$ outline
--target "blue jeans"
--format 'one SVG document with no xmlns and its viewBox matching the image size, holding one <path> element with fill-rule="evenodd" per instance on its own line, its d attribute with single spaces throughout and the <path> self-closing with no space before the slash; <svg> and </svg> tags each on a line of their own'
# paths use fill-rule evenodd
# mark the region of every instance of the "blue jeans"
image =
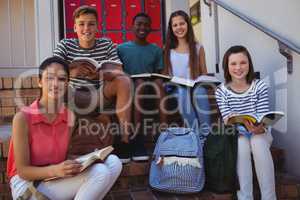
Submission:
<svg viewBox="0 0 300 200">
<path fill-rule="evenodd" d="M 185 126 L 192 128 L 196 131 L 195 132 L 203 136 L 207 136 L 209 133 L 211 124 L 210 111 L 210 105 L 208 99 L 207 90 L 203 87 L 199 86 L 192 89 L 188 87 L 182 86 L 177 86 L 175 93 L 178 103 L 179 111 L 184 121 Z"/>
</svg>

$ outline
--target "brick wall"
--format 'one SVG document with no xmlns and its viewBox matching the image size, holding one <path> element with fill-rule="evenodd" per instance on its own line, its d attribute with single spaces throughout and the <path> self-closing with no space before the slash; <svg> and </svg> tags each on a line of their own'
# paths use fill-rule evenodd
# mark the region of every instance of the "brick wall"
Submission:
<svg viewBox="0 0 300 200">
<path fill-rule="evenodd" d="M 40 93 L 40 89 L 38 87 L 38 77 L 34 76 L 32 77 L 28 77 L 20 79 L 12 77 L 4 77 L 0 78 L 0 124 L 4 122 L 5 123 L 9 123 L 14 115 L 19 109 L 19 102 L 25 105 L 29 105 L 30 104 L 38 97 Z"/>
</svg>

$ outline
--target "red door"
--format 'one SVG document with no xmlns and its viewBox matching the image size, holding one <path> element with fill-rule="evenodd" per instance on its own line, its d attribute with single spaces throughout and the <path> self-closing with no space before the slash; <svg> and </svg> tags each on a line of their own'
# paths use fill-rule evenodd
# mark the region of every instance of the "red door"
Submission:
<svg viewBox="0 0 300 200">
<path fill-rule="evenodd" d="M 131 30 L 132 26 L 132 20 L 134 16 L 138 13 L 142 11 L 141 2 L 140 0 L 125 0 L 126 17 L 126 26 L 125 24 L 126 30 Z"/>
<path fill-rule="evenodd" d="M 102 22 L 103 24 L 102 17 L 102 13 L 101 0 L 85 0 L 83 4 L 84 5 L 88 5 L 96 8 L 98 15 L 98 29 L 101 33 L 102 31 Z"/>
<path fill-rule="evenodd" d="M 70 31 L 71 30 L 73 30 L 74 24 L 73 18 L 73 14 L 74 10 L 80 6 L 80 0 L 65 0 L 65 17 L 66 29 Z"/>
<path fill-rule="evenodd" d="M 99 32 L 97 33 L 97 37 L 103 37 L 101 36 L 109 37 L 116 43 L 122 43 L 122 42 L 134 39 L 134 34 L 130 31 L 132 28 L 132 20 L 135 15 L 141 11 L 145 11 L 151 17 L 152 21 L 152 28 L 154 31 L 149 36 L 149 41 L 155 43 L 160 46 L 162 46 L 161 6 L 161 0 L 64 0 L 65 22 L 65 32 L 67 38 L 73 38 L 77 36 L 73 29 L 74 25 L 73 18 L 73 13 L 75 9 L 82 5 L 88 5 L 92 6 L 96 8 L 98 13 L 98 26 Z M 123 37 L 123 33 L 125 34 L 125 38 Z"/>
<path fill-rule="evenodd" d="M 66 32 L 66 38 L 77 38 L 77 34 L 74 32 Z"/>
<path fill-rule="evenodd" d="M 145 0 L 145 12 L 151 17 L 152 21 L 152 29 L 156 29 L 157 30 L 161 28 L 161 4 L 160 0 Z"/>
<path fill-rule="evenodd" d="M 130 41 L 134 40 L 135 37 L 133 32 L 126 32 L 126 41 Z"/>
<path fill-rule="evenodd" d="M 121 30 L 122 28 L 122 11 L 121 0 L 105 0 L 105 9 L 106 25 L 106 29 L 109 30 Z"/>
<path fill-rule="evenodd" d="M 163 45 L 162 42 L 161 31 L 159 32 L 153 32 L 149 34 L 148 39 L 149 42 L 154 43 L 160 47 L 164 46 Z"/>
<path fill-rule="evenodd" d="M 108 32 L 103 36 L 110 38 L 113 42 L 114 43 L 119 44 L 123 42 L 122 33 L 123 32 Z"/>
</svg>

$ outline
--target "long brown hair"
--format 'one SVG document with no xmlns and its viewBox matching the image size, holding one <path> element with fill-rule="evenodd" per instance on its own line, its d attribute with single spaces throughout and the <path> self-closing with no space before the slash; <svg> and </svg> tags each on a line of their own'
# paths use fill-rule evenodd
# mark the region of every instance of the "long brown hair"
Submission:
<svg viewBox="0 0 300 200">
<path fill-rule="evenodd" d="M 170 59 L 170 55 L 171 49 L 174 49 L 178 47 L 178 40 L 176 36 L 174 34 L 172 28 L 172 20 L 173 18 L 178 16 L 182 16 L 187 24 L 187 37 L 186 37 L 189 47 L 189 64 L 190 68 L 191 76 L 193 79 L 200 75 L 201 73 L 199 59 L 197 49 L 197 44 L 191 22 L 189 17 L 188 14 L 181 10 L 179 10 L 172 13 L 169 19 L 168 26 L 167 34 L 167 38 L 164 51 L 164 57 L 165 69 L 166 73 L 171 74 L 172 72 L 172 67 Z"/>
</svg>

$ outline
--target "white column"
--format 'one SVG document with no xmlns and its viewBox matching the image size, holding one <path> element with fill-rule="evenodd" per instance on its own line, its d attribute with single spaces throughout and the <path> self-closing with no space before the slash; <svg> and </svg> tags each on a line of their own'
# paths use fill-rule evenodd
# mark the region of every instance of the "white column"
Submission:
<svg viewBox="0 0 300 200">
<path fill-rule="evenodd" d="M 35 8 L 36 30 L 36 44 L 37 54 L 36 58 L 37 60 L 37 64 L 41 63 L 45 58 L 51 56 L 54 49 L 58 40 L 59 35 L 58 22 L 58 4 L 57 0 L 35 0 Z"/>
</svg>

